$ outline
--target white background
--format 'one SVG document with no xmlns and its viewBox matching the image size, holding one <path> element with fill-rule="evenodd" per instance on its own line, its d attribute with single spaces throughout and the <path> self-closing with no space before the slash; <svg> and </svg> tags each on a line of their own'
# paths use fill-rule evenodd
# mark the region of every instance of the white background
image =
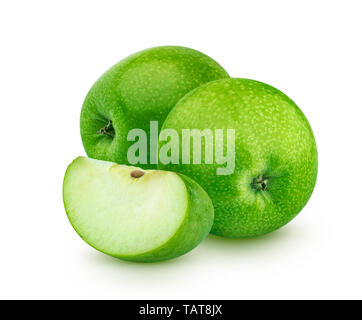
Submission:
<svg viewBox="0 0 362 320">
<path fill-rule="evenodd" d="M 35 1 L 13 1 L 0 2 L 0 54 L 1 158 L 0 177 L 1 189 L 0 212 L 0 298 L 67 299 L 95 298 L 120 299 L 231 299 L 362 298 L 362 209 L 360 203 L 362 196 L 361 122 L 362 116 L 362 6 L 361 1 L 195 1 Z M 84 97 L 92 84 L 107 68 L 131 53 L 156 45 L 180 45 L 195 48 L 213 57 L 234 77 L 246 77 L 269 83 L 289 95 L 301 108 L 309 120 L 314 131 L 319 151 L 319 174 L 316 188 L 309 203 L 296 219 L 280 230 L 264 237 L 247 240 L 230 240 L 210 236 L 195 250 L 183 257 L 163 263 L 141 264 L 120 261 L 97 252 L 82 241 L 68 223 L 62 202 L 62 179 L 67 166 L 77 155 L 85 155 L 79 133 L 79 114 Z"/>
</svg>

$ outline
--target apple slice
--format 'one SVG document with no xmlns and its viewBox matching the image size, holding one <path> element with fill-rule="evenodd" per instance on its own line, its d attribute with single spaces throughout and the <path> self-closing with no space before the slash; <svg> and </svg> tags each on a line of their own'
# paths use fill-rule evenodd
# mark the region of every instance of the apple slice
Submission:
<svg viewBox="0 0 362 320">
<path fill-rule="evenodd" d="M 91 246 L 102 252 L 121 259 L 144 262 L 158 261 L 174 258 L 186 253 L 196 247 L 207 235 L 212 227 L 214 214 L 212 203 L 205 191 L 195 182 L 186 176 L 167 171 L 153 170 L 145 171 L 139 168 L 98 160 L 78 156 L 69 166 L 66 172 L 63 185 L 63 197 L 65 209 L 70 222 L 78 234 Z"/>
</svg>

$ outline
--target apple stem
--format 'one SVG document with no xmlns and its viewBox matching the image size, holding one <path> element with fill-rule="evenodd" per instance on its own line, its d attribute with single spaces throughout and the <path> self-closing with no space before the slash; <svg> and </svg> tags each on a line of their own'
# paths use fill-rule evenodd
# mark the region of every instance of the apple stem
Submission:
<svg viewBox="0 0 362 320">
<path fill-rule="evenodd" d="M 109 120 L 107 124 L 102 128 L 97 131 L 97 134 L 105 135 L 112 138 L 114 137 L 115 133 L 112 123 L 112 120 Z"/>
</svg>

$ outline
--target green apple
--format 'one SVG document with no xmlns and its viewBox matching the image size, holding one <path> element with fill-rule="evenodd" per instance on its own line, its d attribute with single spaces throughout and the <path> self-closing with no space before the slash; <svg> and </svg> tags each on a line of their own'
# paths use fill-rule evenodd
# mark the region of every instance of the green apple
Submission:
<svg viewBox="0 0 362 320">
<path fill-rule="evenodd" d="M 236 78 L 218 80 L 202 85 L 181 99 L 165 120 L 162 129 L 174 129 L 181 136 L 184 129 L 192 128 L 201 131 L 234 130 L 234 164 L 230 166 L 235 170 L 229 174 L 218 174 L 221 165 L 213 161 L 210 165 L 202 158 L 201 165 L 193 162 L 195 149 L 190 151 L 190 164 L 182 162 L 182 153 L 189 152 L 180 146 L 178 164 L 173 163 L 165 164 L 160 163 L 159 168 L 179 172 L 190 177 L 199 183 L 209 195 L 213 203 L 215 211 L 215 221 L 211 232 L 217 235 L 228 237 L 251 237 L 266 234 L 283 226 L 296 216 L 309 200 L 315 185 L 317 174 L 317 147 L 312 130 L 306 118 L 294 102 L 280 91 L 266 84 L 256 81 Z M 226 141 L 225 135 L 220 149 L 225 155 L 228 151 Z M 159 139 L 159 147 L 163 148 L 168 142 Z M 204 151 L 206 139 L 202 139 L 201 147 Z M 221 145 L 214 144 L 215 150 Z M 233 146 L 232 140 L 229 146 Z"/>
<path fill-rule="evenodd" d="M 212 203 L 205 191 L 196 183 L 188 177 L 172 172 L 153 170 L 145 171 L 135 167 L 120 165 L 111 162 L 78 157 L 69 166 L 66 172 L 63 185 L 63 199 L 68 218 L 73 227 L 83 240 L 93 247 L 100 251 L 115 257 L 126 260 L 144 262 L 159 261 L 174 258 L 186 253 L 196 247 L 206 236 L 212 227 L 214 214 Z"/>
<path fill-rule="evenodd" d="M 201 52 L 186 47 L 170 46 L 163 46 L 149 49 L 136 53 L 124 59 L 112 67 L 101 76 L 92 87 L 85 98 L 80 117 L 80 125 L 82 141 L 87 154 L 91 158 L 116 162 L 122 164 L 136 164 L 128 161 L 127 151 L 134 142 L 127 140 L 128 134 L 133 128 L 142 129 L 149 137 L 150 127 L 150 121 L 157 121 L 160 127 L 169 112 L 175 105 L 179 99 L 187 93 L 200 85 L 213 80 L 229 77 L 226 71 L 215 61 Z M 139 163 L 145 168 L 156 168 L 157 161 L 153 161 L 150 149 L 148 154 L 151 159 L 147 159 L 147 163 Z"/>
</svg>

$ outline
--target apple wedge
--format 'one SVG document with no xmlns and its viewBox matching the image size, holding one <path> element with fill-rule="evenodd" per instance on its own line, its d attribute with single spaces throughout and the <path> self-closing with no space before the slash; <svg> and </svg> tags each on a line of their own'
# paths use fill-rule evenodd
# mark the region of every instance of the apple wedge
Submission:
<svg viewBox="0 0 362 320">
<path fill-rule="evenodd" d="M 207 235 L 212 227 L 214 215 L 212 203 L 205 191 L 195 182 L 186 176 L 171 172 L 156 170 L 143 170 L 132 166 L 120 165 L 110 162 L 82 157 L 78 157 L 69 166 L 66 172 L 63 185 L 63 199 L 68 218 L 73 227 L 83 240 L 99 251 L 124 260 L 147 262 L 159 261 L 174 258 L 184 254 L 196 247 Z"/>
</svg>

